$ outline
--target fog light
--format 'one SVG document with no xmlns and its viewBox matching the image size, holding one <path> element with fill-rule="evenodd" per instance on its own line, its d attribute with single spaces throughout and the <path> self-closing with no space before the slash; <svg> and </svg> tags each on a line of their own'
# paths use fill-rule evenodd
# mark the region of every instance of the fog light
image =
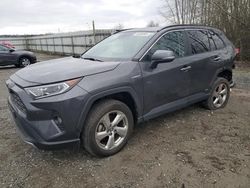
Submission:
<svg viewBox="0 0 250 188">
<path fill-rule="evenodd" d="M 62 131 L 64 131 L 65 130 L 62 120 L 59 116 L 55 116 L 53 119 L 54 122 L 58 128 Z"/>
<path fill-rule="evenodd" d="M 53 119 L 56 124 L 59 125 L 62 123 L 62 119 L 58 116 L 55 116 Z"/>
</svg>

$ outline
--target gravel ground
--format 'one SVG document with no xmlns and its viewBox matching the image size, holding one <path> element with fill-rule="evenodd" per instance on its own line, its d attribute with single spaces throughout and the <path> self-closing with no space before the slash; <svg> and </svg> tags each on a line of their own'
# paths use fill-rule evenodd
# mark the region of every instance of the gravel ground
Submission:
<svg viewBox="0 0 250 188">
<path fill-rule="evenodd" d="M 187 187 L 204 187 L 247 188 L 250 184 L 250 68 L 235 69 L 235 77 L 237 85 L 232 91 L 230 100 L 226 108 L 214 112 L 206 110 L 197 105 L 192 106 L 136 126 L 133 136 L 126 147 L 119 153 L 114 156 L 102 159 L 89 156 L 84 150 L 77 151 L 65 150 L 52 152 L 38 150 L 26 144 L 18 137 L 9 111 L 8 111 L 6 99 L 8 94 L 5 85 L 5 80 L 18 69 L 4 66 L 0 71 L 0 183 L 0 187 L 117 187 Z M 39 61 L 59 57 L 37 54 Z"/>
</svg>

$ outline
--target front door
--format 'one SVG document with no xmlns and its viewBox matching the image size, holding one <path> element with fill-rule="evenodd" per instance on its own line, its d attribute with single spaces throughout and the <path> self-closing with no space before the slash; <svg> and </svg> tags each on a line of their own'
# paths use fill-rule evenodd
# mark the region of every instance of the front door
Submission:
<svg viewBox="0 0 250 188">
<path fill-rule="evenodd" d="M 144 86 L 144 114 L 146 114 L 161 106 L 183 98 L 189 95 L 190 80 L 188 70 L 189 62 L 187 62 L 185 57 L 187 49 L 186 46 L 186 37 L 185 32 L 181 31 L 172 31 L 164 34 L 152 47 L 142 59 L 140 63 L 142 70 Z M 167 63 L 160 63 L 157 67 L 153 69 L 148 66 L 151 60 L 151 55 L 157 50 L 172 50 L 175 54 L 176 57 L 174 61 Z"/>
<path fill-rule="evenodd" d="M 14 55 L 8 50 L 10 49 L 4 46 L 0 45 L 0 65 L 9 65 L 13 63 L 14 61 L 14 57 L 13 59 Z"/>
</svg>

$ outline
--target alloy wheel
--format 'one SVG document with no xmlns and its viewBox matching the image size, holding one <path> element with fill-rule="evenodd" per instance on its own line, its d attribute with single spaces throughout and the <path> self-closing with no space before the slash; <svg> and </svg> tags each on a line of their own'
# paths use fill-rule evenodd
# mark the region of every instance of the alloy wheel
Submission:
<svg viewBox="0 0 250 188">
<path fill-rule="evenodd" d="M 27 58 L 21 58 L 20 62 L 23 67 L 25 67 L 31 64 L 30 60 Z"/>
<path fill-rule="evenodd" d="M 117 110 L 106 113 L 102 118 L 101 118 L 96 128 L 95 137 L 96 142 L 99 147 L 105 150 L 111 150 L 117 147 L 122 144 L 128 132 L 128 120 L 126 116 L 123 112 Z"/>
<path fill-rule="evenodd" d="M 228 86 L 227 88 L 226 84 L 222 83 L 220 83 L 216 88 L 214 91 L 213 96 L 213 104 L 216 108 L 220 108 L 225 102 L 227 98 L 228 92 Z"/>
</svg>

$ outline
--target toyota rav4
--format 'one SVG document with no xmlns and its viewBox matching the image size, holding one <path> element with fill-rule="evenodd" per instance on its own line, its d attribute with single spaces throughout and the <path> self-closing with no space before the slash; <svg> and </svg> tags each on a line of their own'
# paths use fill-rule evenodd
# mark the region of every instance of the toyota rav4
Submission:
<svg viewBox="0 0 250 188">
<path fill-rule="evenodd" d="M 158 28 L 130 29 L 118 32 L 100 42 L 77 58 L 69 57 L 43 62 L 29 66 L 14 73 L 6 83 L 10 94 L 8 101 L 16 125 L 25 142 L 29 143 L 40 149 L 54 149 L 81 145 L 91 154 L 97 156 L 109 156 L 115 154 L 123 148 L 131 135 L 135 124 L 151 119 L 163 114 L 185 107 L 194 103 L 202 102 L 207 109 L 214 110 L 225 107 L 228 101 L 230 93 L 230 83 L 232 86 L 232 71 L 235 55 L 234 46 L 220 30 L 211 27 L 188 25 L 175 25 Z"/>
</svg>

